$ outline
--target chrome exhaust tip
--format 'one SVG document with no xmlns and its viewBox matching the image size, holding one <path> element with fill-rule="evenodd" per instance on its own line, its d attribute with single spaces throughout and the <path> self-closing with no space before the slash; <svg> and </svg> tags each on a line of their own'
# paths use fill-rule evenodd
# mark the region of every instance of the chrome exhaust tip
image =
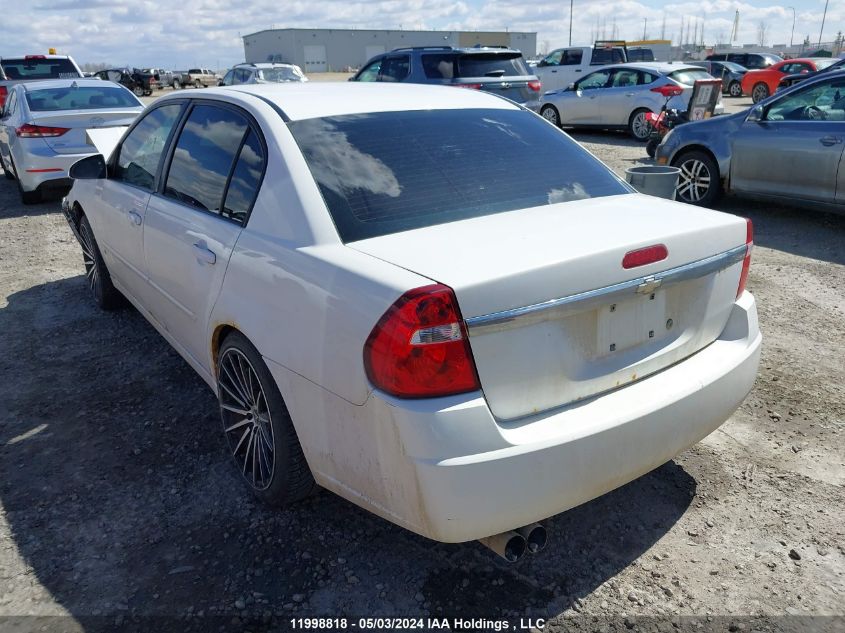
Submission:
<svg viewBox="0 0 845 633">
<path fill-rule="evenodd" d="M 521 534 L 515 531 L 506 532 L 479 539 L 479 542 L 510 563 L 516 562 L 523 557 L 527 548 L 527 542 L 525 537 Z"/>
<path fill-rule="evenodd" d="M 548 538 L 546 528 L 539 523 L 536 523 L 520 528 L 516 531 L 526 540 L 526 549 L 531 554 L 536 554 L 540 552 L 546 547 Z"/>
</svg>

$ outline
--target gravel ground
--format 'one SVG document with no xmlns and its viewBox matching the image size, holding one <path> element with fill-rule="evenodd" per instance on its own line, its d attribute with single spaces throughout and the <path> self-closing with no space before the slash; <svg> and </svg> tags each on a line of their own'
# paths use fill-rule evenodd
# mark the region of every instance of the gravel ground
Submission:
<svg viewBox="0 0 845 633">
<path fill-rule="evenodd" d="M 551 545 L 541 554 L 507 566 L 478 544 L 441 545 L 406 532 L 327 492 L 282 512 L 263 507 L 249 498 L 225 454 L 214 395 L 135 310 L 100 313 L 87 294 L 80 251 L 55 202 L 22 207 L 13 182 L 0 181 L 0 559 L 0 630 L 100 630 L 122 625 L 133 630 L 286 630 L 292 617 L 432 616 L 508 620 L 508 627 L 545 625 L 546 630 L 843 630 L 845 623 L 845 399 L 845 246 L 845 217 L 728 199 L 719 208 L 753 218 L 757 235 L 748 288 L 756 295 L 765 338 L 761 372 L 755 389 L 733 417 L 703 442 L 651 473 L 610 494 L 547 521 Z M 643 146 L 617 134 L 574 134 L 577 139 L 620 173 L 629 165 L 646 162 Z M 476 629 L 494 630 L 492 623 L 476 622 Z"/>
</svg>

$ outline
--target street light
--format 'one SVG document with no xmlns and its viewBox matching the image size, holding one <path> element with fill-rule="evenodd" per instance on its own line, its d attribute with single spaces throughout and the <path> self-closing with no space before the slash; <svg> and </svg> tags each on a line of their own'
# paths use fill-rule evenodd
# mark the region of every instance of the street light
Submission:
<svg viewBox="0 0 845 633">
<path fill-rule="evenodd" d="M 569 46 L 572 46 L 572 31 L 573 9 L 573 4 L 574 0 L 570 0 L 570 6 L 569 29 Z"/>
<path fill-rule="evenodd" d="M 818 45 L 820 48 L 821 44 L 823 31 L 826 17 L 826 13 L 828 8 L 828 0 L 826 0 L 820 32 L 819 40 Z"/>
<path fill-rule="evenodd" d="M 787 8 L 792 10 L 793 14 L 793 18 L 792 29 L 790 40 L 790 48 L 792 48 L 793 44 L 794 32 L 796 17 L 795 11 L 794 7 L 787 7 Z"/>
</svg>

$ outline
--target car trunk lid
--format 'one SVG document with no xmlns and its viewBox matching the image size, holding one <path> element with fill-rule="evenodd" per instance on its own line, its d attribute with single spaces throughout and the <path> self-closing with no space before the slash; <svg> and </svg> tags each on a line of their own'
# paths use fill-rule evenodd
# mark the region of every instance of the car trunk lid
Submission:
<svg viewBox="0 0 845 633">
<path fill-rule="evenodd" d="M 76 154 L 96 151 L 87 134 L 87 129 L 123 127 L 129 126 L 138 115 L 138 109 L 111 109 L 109 110 L 87 110 L 52 112 L 32 112 L 31 122 L 33 125 L 54 127 L 69 128 L 69 131 L 59 136 L 43 138 L 52 150 L 59 154 Z"/>
<path fill-rule="evenodd" d="M 735 300 L 745 251 L 746 225 L 744 219 L 635 194 L 562 203 L 428 227 L 349 243 L 350 247 L 452 287 L 468 326 L 470 344 L 486 400 L 497 419 L 513 419 L 561 406 L 630 383 L 688 357 L 716 339 L 723 330 Z M 668 254 L 660 261 L 628 269 L 621 266 L 626 253 L 657 244 L 665 246 Z"/>
</svg>

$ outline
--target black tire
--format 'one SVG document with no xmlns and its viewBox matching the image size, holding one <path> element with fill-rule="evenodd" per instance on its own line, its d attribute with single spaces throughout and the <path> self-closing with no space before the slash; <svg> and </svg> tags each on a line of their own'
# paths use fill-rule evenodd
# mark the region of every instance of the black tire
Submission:
<svg viewBox="0 0 845 633">
<path fill-rule="evenodd" d="M 736 98 L 741 97 L 743 93 L 741 83 L 737 81 L 735 81 L 729 84 L 728 92 L 729 96 Z"/>
<path fill-rule="evenodd" d="M 140 97 L 138 98 L 145 96 L 145 91 L 143 87 L 141 86 L 135 86 L 132 91 L 135 96 Z"/>
<path fill-rule="evenodd" d="M 202 83 L 198 78 L 194 83 L 195 88 L 199 89 L 203 87 L 203 85 Z"/>
<path fill-rule="evenodd" d="M 656 139 L 649 139 L 646 146 L 646 151 L 649 157 L 653 159 L 655 157 L 656 151 L 660 141 Z"/>
<path fill-rule="evenodd" d="M 541 116 L 558 127 L 561 127 L 560 117 L 559 112 L 556 107 L 550 104 L 546 104 L 541 108 L 540 113 Z"/>
<path fill-rule="evenodd" d="M 225 339 L 220 348 L 217 371 L 218 399 L 228 449 L 246 484 L 257 498 L 270 505 L 283 506 L 303 499 L 315 493 L 319 488 L 315 482 L 306 461 L 289 413 L 276 383 L 258 351 L 241 333 L 233 331 Z M 245 394 L 244 384 L 249 385 Z"/>
<path fill-rule="evenodd" d="M 10 156 L 11 165 L 21 200 L 24 205 L 31 205 L 39 203 L 42 201 L 42 195 L 41 191 L 37 189 L 33 191 L 25 191 L 18 176 L 15 164 Z"/>
<path fill-rule="evenodd" d="M 98 306 L 103 310 L 110 311 L 121 307 L 126 304 L 124 297 L 113 285 L 87 217 L 83 215 L 79 223 L 79 231 L 83 253 L 83 262 L 85 267 L 87 283 Z"/>
<path fill-rule="evenodd" d="M 645 119 L 645 116 L 650 110 L 642 108 L 634 111 L 629 118 L 628 126 L 628 130 L 631 137 L 638 141 L 643 142 L 647 141 L 651 132 L 651 127 Z"/>
<path fill-rule="evenodd" d="M 752 101 L 755 104 L 768 97 L 770 93 L 768 86 L 764 82 L 759 82 L 753 86 L 751 93 Z"/>
<path fill-rule="evenodd" d="M 180 81 L 178 80 L 174 80 L 172 85 L 172 89 L 177 90 L 181 89 L 182 86 Z"/>
<path fill-rule="evenodd" d="M 5 178 L 8 180 L 16 180 L 11 170 L 11 168 L 6 165 L 4 160 L 0 154 L 0 166 L 3 169 Z"/>
<path fill-rule="evenodd" d="M 681 169 L 676 192 L 676 199 L 697 206 L 711 207 L 721 195 L 722 191 L 718 165 L 710 155 L 700 150 L 690 150 L 681 154 L 673 160 L 672 165 Z"/>
</svg>

